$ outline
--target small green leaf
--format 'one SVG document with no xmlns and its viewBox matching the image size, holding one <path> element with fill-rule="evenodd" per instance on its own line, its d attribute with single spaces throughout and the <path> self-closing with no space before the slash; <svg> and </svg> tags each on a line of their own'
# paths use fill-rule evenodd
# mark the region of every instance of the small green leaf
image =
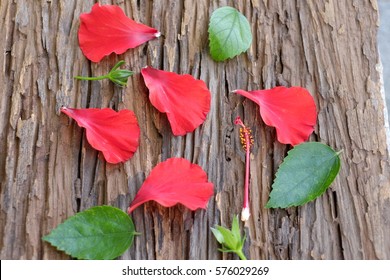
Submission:
<svg viewBox="0 0 390 280">
<path fill-rule="evenodd" d="M 130 217 L 120 209 L 109 206 L 97 206 L 76 214 L 68 219 L 63 223 L 57 226 L 50 234 L 43 237 L 42 239 L 50 243 L 58 249 L 63 251 L 75 258 L 82 259 L 91 259 L 95 260 L 102 259 L 113 259 L 124 253 L 132 244 L 134 236 L 138 234 L 135 230 L 134 225 Z"/>
<path fill-rule="evenodd" d="M 127 81 L 130 76 L 133 75 L 133 72 L 126 69 L 118 69 L 119 67 L 125 63 L 125 61 L 121 60 L 114 66 L 108 74 L 107 77 L 114 83 L 120 86 L 127 86 Z"/>
<path fill-rule="evenodd" d="M 293 206 L 299 206 L 315 199 L 324 193 L 338 174 L 340 167 L 340 159 L 337 153 L 327 145 L 316 142 L 308 142 L 296 146 L 288 152 L 288 156 L 284 160 L 276 174 L 269 200 L 266 206 L 268 208 L 285 208 Z"/>
<path fill-rule="evenodd" d="M 245 236 L 241 238 L 240 230 L 238 222 L 238 217 L 236 216 L 233 218 L 232 229 L 230 230 L 221 226 L 217 226 L 216 228 L 210 228 L 218 242 L 223 245 L 219 251 L 236 253 L 242 260 L 247 260 L 242 250 L 245 240 Z"/>
<path fill-rule="evenodd" d="M 238 220 L 238 216 L 236 216 L 233 218 L 231 231 L 236 241 L 237 240 L 241 240 L 241 236 Z"/>
<path fill-rule="evenodd" d="M 237 10 L 231 7 L 223 7 L 214 11 L 211 17 L 208 30 L 209 34 L 210 48 L 210 54 L 215 61 L 222 61 L 240 54 L 245 51 L 250 47 L 252 40 L 252 36 L 249 23 L 245 16 L 243 15 Z"/>
<path fill-rule="evenodd" d="M 224 242 L 223 245 L 228 248 L 232 250 L 236 250 L 240 243 L 240 239 L 238 240 L 236 240 L 234 235 L 233 235 L 231 231 L 223 227 L 219 226 L 217 226 L 218 231 L 223 235 Z"/>
<path fill-rule="evenodd" d="M 223 244 L 225 242 L 224 239 L 224 238 L 221 232 L 218 230 L 214 228 L 210 228 L 215 237 L 220 244 Z"/>
</svg>

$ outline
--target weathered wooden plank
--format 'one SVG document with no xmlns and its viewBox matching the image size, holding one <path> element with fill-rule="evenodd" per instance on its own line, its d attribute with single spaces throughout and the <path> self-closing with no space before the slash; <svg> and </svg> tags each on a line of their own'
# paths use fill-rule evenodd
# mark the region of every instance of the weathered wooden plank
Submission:
<svg viewBox="0 0 390 280">
<path fill-rule="evenodd" d="M 252 129 L 255 140 L 251 156 L 251 218 L 243 225 L 247 236 L 245 251 L 251 259 L 390 259 L 390 195 L 389 158 L 384 131 L 383 102 L 380 92 L 376 38 L 378 17 L 376 1 L 188 1 L 100 1 L 120 5 L 128 16 L 160 30 L 163 36 L 118 56 L 111 55 L 98 64 L 88 62 L 78 47 L 77 34 L 80 13 L 89 12 L 95 1 L 17 1 L 0 1 L 0 46 L 2 51 L 0 83 L 2 87 L 0 98 L 0 177 L 1 188 L 0 241 L 1 259 L 61 259 L 69 257 L 41 241 L 41 237 L 71 215 L 95 205 L 109 204 L 125 210 L 145 179 L 156 164 L 170 157 L 184 157 L 202 166 L 215 186 L 215 197 L 209 202 L 208 209 L 192 212 L 182 206 L 165 208 L 151 202 L 135 210 L 133 216 L 137 230 L 143 234 L 135 239 L 134 246 L 120 258 L 127 259 L 217 259 L 234 257 L 217 251 L 218 246 L 208 227 L 218 224 L 230 226 L 233 216 L 239 214 L 242 200 L 245 158 L 233 120 L 239 114 Z M 275 172 L 290 148 L 277 142 L 274 129 L 265 126 L 260 118 L 257 105 L 230 92 L 236 88 L 249 89 L 269 88 L 278 85 L 307 87 L 313 95 L 318 106 L 318 125 L 310 140 L 325 142 L 337 150 L 342 150 L 342 169 L 334 184 L 321 198 L 302 207 L 283 210 L 265 209 Z M 205 123 L 193 133 L 180 137 L 173 137 L 167 119 L 149 104 L 147 90 L 139 73 L 145 65 L 180 73 L 188 73 L 205 81 L 212 93 L 211 110 Z M 127 108 L 134 111 L 141 126 L 141 144 L 135 156 L 124 164 L 114 165 L 106 163 L 87 143 L 83 130 L 58 111 L 63 105 L 78 108 L 96 107 Z M 249 19 L 253 34 L 253 44 L 247 53 L 223 63 L 213 62 L 208 54 L 207 23 L 213 10 L 224 5 L 235 6 Z M 129 87 L 121 89 L 107 81 L 95 82 L 75 81 L 74 75 L 98 75 L 106 73 L 120 59 L 124 59 L 128 68 L 137 73 L 129 79 Z"/>
</svg>

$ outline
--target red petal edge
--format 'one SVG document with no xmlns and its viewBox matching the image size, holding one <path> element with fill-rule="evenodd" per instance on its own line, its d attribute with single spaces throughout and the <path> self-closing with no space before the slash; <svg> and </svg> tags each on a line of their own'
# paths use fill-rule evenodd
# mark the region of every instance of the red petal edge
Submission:
<svg viewBox="0 0 390 280">
<path fill-rule="evenodd" d="M 136 208 L 145 202 L 153 200 L 166 207 L 170 207 L 178 203 L 182 204 L 191 210 L 195 210 L 199 208 L 205 208 L 210 198 L 213 194 L 213 184 L 207 181 L 207 174 L 199 165 L 193 164 L 189 161 L 183 158 L 171 158 L 155 166 L 141 187 L 128 209 L 129 214 Z"/>
<path fill-rule="evenodd" d="M 109 108 L 99 109 L 77 109 L 63 107 L 60 111 L 77 121 L 79 126 L 86 129 L 86 136 L 88 141 L 93 148 L 102 152 L 107 162 L 114 163 L 124 162 L 131 158 L 137 149 L 139 144 L 140 130 L 136 116 L 131 110 L 121 110 L 117 112 Z"/>
<path fill-rule="evenodd" d="M 94 62 L 99 62 L 103 57 L 112 53 L 121 54 L 130 48 L 134 48 L 150 40 L 160 36 L 158 30 L 136 22 L 126 16 L 122 9 L 118 6 L 112 5 L 105 5 L 101 6 L 98 2 L 92 8 L 91 13 L 84 13 L 80 15 L 80 27 L 78 32 L 79 44 L 84 55 L 90 60 Z"/>
<path fill-rule="evenodd" d="M 155 69 L 151 67 L 146 67 L 140 71 L 149 90 L 149 98 L 153 106 L 161 112 L 166 113 L 174 135 L 177 136 L 184 135 L 189 132 L 192 132 L 203 123 L 210 109 L 211 94 L 204 81 L 198 80 L 187 74 L 181 75 L 174 73 Z"/>
<path fill-rule="evenodd" d="M 297 87 L 285 88 L 287 87 L 276 87 L 272 89 L 252 91 L 237 90 L 233 91 L 248 98 L 257 103 L 260 107 L 260 113 L 263 120 L 267 125 L 275 127 L 277 134 L 277 138 L 280 143 L 286 144 L 297 145 L 307 140 L 312 132 L 313 132 L 317 117 L 316 106 L 313 98 L 305 88 Z"/>
</svg>

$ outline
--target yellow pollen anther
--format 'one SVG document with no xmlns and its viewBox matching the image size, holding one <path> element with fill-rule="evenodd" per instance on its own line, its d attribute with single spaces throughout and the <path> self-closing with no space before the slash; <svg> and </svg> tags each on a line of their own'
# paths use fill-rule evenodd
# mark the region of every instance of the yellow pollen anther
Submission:
<svg viewBox="0 0 390 280">
<path fill-rule="evenodd" d="M 244 150 L 247 150 L 247 144 L 250 144 L 249 145 L 249 149 L 253 144 L 254 143 L 253 136 L 250 134 L 252 133 L 251 129 L 247 128 L 240 127 L 240 141 L 242 146 Z M 246 135 L 249 139 L 248 143 L 247 143 L 246 139 Z"/>
</svg>

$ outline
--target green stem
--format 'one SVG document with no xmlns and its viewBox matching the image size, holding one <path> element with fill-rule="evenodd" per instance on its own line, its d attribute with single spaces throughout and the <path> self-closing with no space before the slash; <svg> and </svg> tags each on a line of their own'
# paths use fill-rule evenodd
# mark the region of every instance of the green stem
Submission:
<svg viewBox="0 0 390 280">
<path fill-rule="evenodd" d="M 83 80 L 88 80 L 92 81 L 97 80 L 102 80 L 110 77 L 107 75 L 103 75 L 105 76 L 91 77 L 77 76 L 73 77 L 76 79 Z"/>
<path fill-rule="evenodd" d="M 240 251 L 235 251 L 235 253 L 239 256 L 241 260 L 247 260 L 247 259 L 243 252 L 241 251 L 243 250 L 238 250 Z"/>
</svg>

